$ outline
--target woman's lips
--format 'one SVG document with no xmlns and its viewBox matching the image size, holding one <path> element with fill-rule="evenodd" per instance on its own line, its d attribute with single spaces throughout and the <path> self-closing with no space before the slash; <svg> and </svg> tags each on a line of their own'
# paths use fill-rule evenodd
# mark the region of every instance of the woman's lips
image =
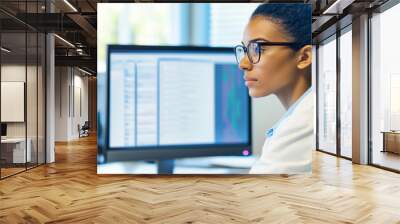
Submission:
<svg viewBox="0 0 400 224">
<path fill-rule="evenodd" d="M 247 77 L 245 75 L 244 79 L 245 81 L 245 85 L 249 87 L 254 86 L 256 84 L 257 80 L 258 79 Z"/>
</svg>

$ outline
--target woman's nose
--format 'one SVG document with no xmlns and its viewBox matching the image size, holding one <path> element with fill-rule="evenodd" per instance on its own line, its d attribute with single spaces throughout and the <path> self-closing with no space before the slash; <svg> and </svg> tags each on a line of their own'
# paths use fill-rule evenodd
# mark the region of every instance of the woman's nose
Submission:
<svg viewBox="0 0 400 224">
<path fill-rule="evenodd" d="M 241 60 L 239 64 L 240 69 L 245 70 L 250 70 L 252 68 L 252 64 L 249 60 L 247 55 L 245 55 Z"/>
</svg>

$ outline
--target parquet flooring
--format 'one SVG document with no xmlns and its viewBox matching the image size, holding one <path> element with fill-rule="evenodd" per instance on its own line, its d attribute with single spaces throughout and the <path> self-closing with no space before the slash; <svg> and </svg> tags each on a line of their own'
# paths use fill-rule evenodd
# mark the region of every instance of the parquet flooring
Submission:
<svg viewBox="0 0 400 224">
<path fill-rule="evenodd" d="M 25 166 L 24 168 L 1 168 L 1 173 L 2 177 L 6 177 L 14 174 L 25 170 Z"/>
<path fill-rule="evenodd" d="M 217 176 L 211 175 L 160 176 L 96 175 L 96 138 L 90 137 L 82 140 L 56 146 L 56 163 L 42 166 L 0 181 L 0 223 L 175 223 L 329 223 L 400 223 L 400 175 L 369 166 L 354 165 L 349 161 L 318 152 L 314 152 L 313 174 L 309 175 L 280 176 L 264 175 L 260 176 L 242 175 Z"/>
</svg>

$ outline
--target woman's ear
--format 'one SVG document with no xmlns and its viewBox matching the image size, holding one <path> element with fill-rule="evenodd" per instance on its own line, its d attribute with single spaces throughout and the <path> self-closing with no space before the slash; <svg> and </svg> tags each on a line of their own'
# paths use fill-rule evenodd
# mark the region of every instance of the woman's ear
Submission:
<svg viewBox="0 0 400 224">
<path fill-rule="evenodd" d="M 301 48 L 298 52 L 297 68 L 302 70 L 307 68 L 311 65 L 312 61 L 312 46 L 310 45 L 305 45 L 305 46 Z"/>
</svg>

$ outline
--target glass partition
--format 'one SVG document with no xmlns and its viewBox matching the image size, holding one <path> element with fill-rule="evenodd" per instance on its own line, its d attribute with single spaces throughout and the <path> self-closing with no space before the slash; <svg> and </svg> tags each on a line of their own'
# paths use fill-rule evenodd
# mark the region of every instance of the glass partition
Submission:
<svg viewBox="0 0 400 224">
<path fill-rule="evenodd" d="M 26 80 L 27 72 L 26 59 L 27 61 L 26 35 L 25 31 L 21 32 L 2 32 L 1 37 L 2 54 L 1 59 L 1 117 L 2 131 L 1 148 L 2 168 L 1 172 L 3 178 L 4 177 L 26 170 L 26 161 L 30 162 L 31 154 L 26 139 L 26 98 Z"/>
<path fill-rule="evenodd" d="M 340 151 L 341 155 L 348 158 L 352 158 L 352 34 L 351 25 L 342 31 L 339 39 L 340 43 L 340 103 Z"/>
<path fill-rule="evenodd" d="M 38 90 L 37 86 L 38 66 L 38 51 L 37 47 L 38 37 L 37 33 L 32 31 L 28 31 L 27 36 L 27 50 L 28 54 L 27 69 L 26 91 L 27 91 L 26 97 L 27 123 L 27 150 L 32 152 L 29 154 L 30 158 L 27 164 L 28 169 L 37 165 L 37 156 L 38 158 L 37 149 L 37 115 L 37 96 Z"/>
<path fill-rule="evenodd" d="M 45 119 L 45 101 L 46 97 L 45 95 L 46 91 L 45 90 L 46 86 L 45 81 L 46 81 L 45 77 L 46 54 L 45 47 L 46 43 L 45 34 L 39 32 L 38 37 L 38 62 L 37 69 L 38 67 L 37 82 L 37 122 L 37 142 L 38 152 L 37 161 L 39 165 L 45 163 L 45 157 L 46 159 L 45 150 Z"/>
<path fill-rule="evenodd" d="M 318 68 L 317 66 L 318 74 L 318 112 L 318 149 L 324 151 L 336 154 L 336 83 L 337 74 L 336 67 L 336 37 L 335 35 L 320 44 L 317 51 L 318 61 Z"/>
<path fill-rule="evenodd" d="M 0 11 L 0 37 L 1 55 L 0 59 L 1 103 L 0 107 L 1 129 L 0 160 L 0 178 L 2 179 L 11 175 L 27 170 L 45 162 L 45 60 L 46 56 L 45 47 L 46 42 L 44 33 L 13 17 L 12 14 L 6 14 Z M 0 2 L 0 7 L 7 7 L 15 10 L 16 16 L 24 16 L 26 12 L 31 13 L 44 13 L 43 9 L 44 1 L 9 1 L 5 2 Z"/>
</svg>

